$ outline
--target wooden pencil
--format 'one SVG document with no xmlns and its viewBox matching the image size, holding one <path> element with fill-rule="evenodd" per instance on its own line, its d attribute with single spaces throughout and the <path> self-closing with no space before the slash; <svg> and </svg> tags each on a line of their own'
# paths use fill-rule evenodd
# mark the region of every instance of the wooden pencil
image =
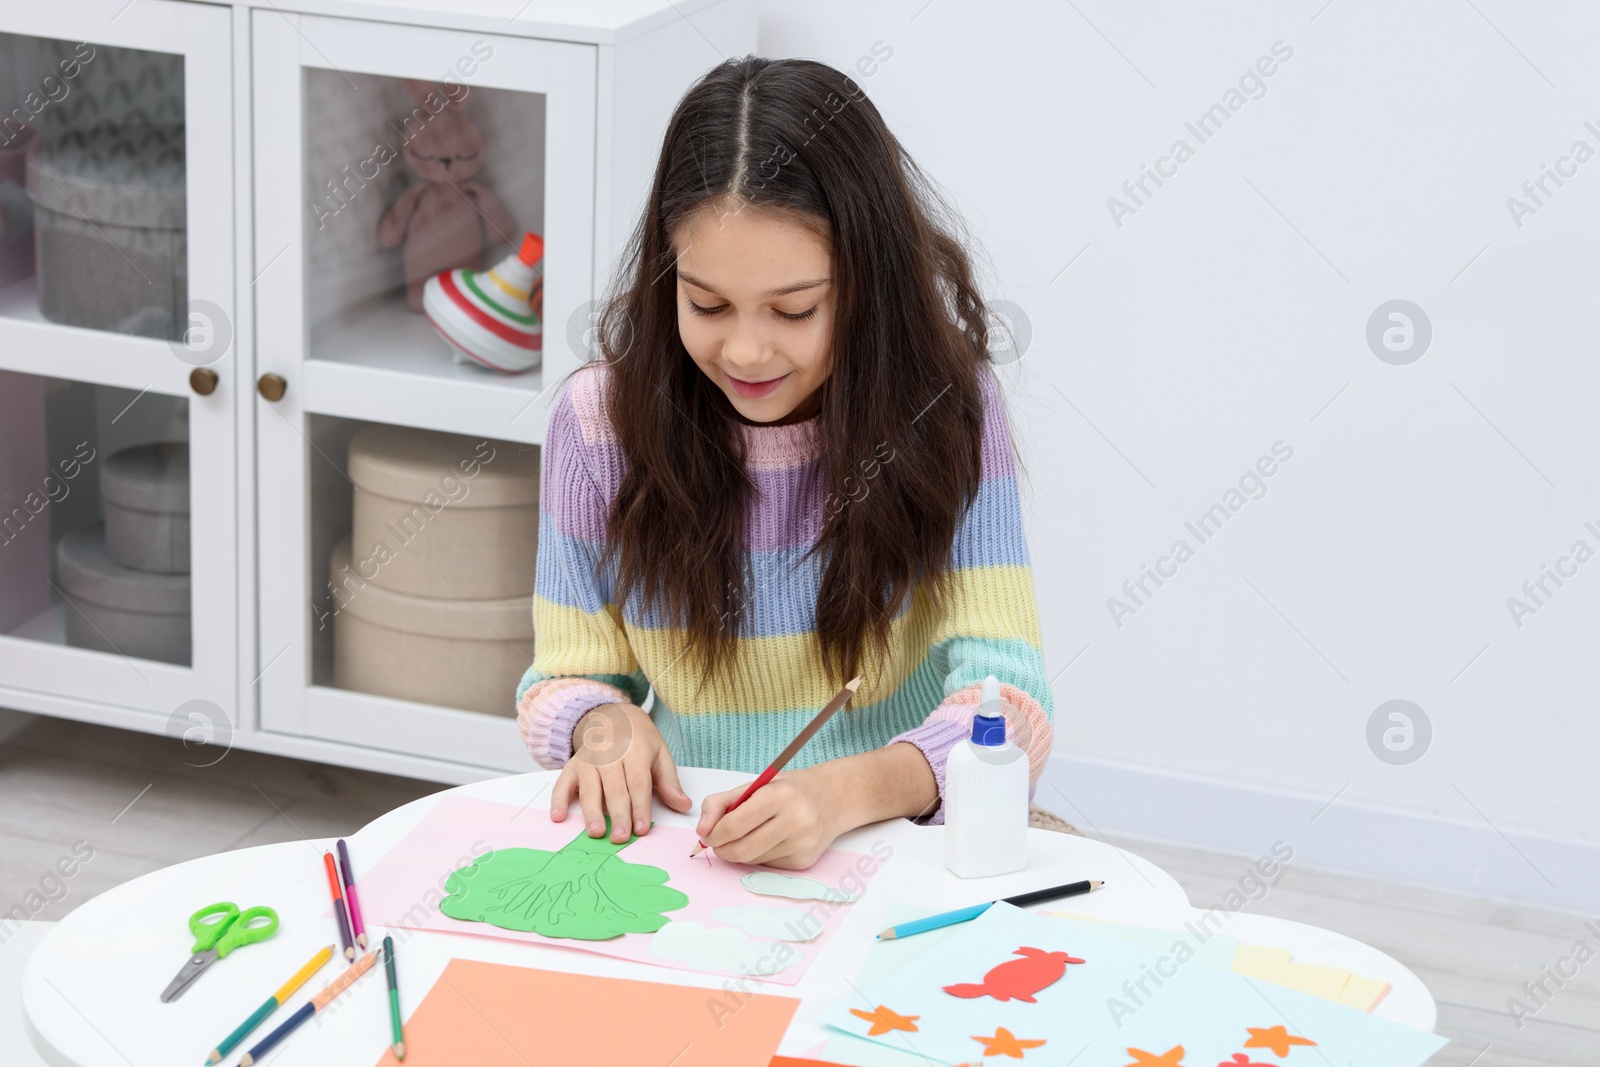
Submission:
<svg viewBox="0 0 1600 1067">
<path fill-rule="evenodd" d="M 239 1067 L 249 1067 L 316 1013 L 323 1010 L 363 974 L 373 966 L 377 956 L 376 952 L 369 952 L 358 960 L 252 1048 L 241 1058 Z"/>
<path fill-rule="evenodd" d="M 351 928 L 342 890 L 341 878 L 333 854 L 325 852 L 324 857 L 325 870 L 328 880 L 344 955 L 347 961 L 354 959 L 356 954 Z"/>
<path fill-rule="evenodd" d="M 352 939 L 358 951 L 365 951 L 369 945 L 357 897 L 354 873 L 345 839 L 337 839 L 336 845 L 340 869 L 342 873 L 343 895 L 351 927 Z"/>
<path fill-rule="evenodd" d="M 724 812 L 724 816 L 738 807 L 759 789 L 769 783 L 776 774 L 787 764 L 837 711 L 854 696 L 864 678 L 858 675 L 847 683 L 779 755 L 745 790 Z M 691 858 L 697 856 L 708 847 L 703 840 L 697 840 L 697 846 L 691 853 Z"/>
<path fill-rule="evenodd" d="M 399 1001 L 394 955 L 394 948 L 392 936 L 386 935 L 382 942 L 387 984 L 391 1026 L 392 1048 L 397 1060 L 404 1060 L 406 1052 Z"/>
<path fill-rule="evenodd" d="M 292 976 L 252 1014 L 212 1050 L 206 1063 L 217 1064 L 262 1022 L 280 1006 L 306 981 L 332 957 L 334 949 L 330 944 L 318 952 L 297 972 Z"/>
</svg>

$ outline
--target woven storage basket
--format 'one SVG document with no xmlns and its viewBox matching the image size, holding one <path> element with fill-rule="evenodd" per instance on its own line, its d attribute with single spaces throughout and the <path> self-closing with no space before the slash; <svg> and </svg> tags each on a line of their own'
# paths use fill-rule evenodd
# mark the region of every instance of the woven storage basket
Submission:
<svg viewBox="0 0 1600 1067">
<path fill-rule="evenodd" d="M 539 450 L 474 437 L 385 425 L 372 425 L 358 432 L 349 444 L 349 476 L 354 485 L 353 548 L 357 557 L 379 560 L 375 582 L 388 590 L 423 597 L 476 600 L 532 596 L 538 530 Z"/>
<path fill-rule="evenodd" d="M 430 598 L 396 592 L 364 576 L 378 572 L 371 559 L 353 561 L 349 537 L 335 547 L 330 560 L 334 618 L 334 680 L 337 687 L 494 715 L 514 716 L 515 687 L 533 657 L 533 630 L 530 597 L 523 595 L 499 599 Z"/>
</svg>

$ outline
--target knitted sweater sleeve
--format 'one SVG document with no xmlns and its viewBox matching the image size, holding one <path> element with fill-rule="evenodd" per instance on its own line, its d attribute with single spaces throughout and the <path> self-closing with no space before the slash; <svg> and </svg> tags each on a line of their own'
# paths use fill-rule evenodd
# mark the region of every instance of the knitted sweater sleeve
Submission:
<svg viewBox="0 0 1600 1067">
<path fill-rule="evenodd" d="M 516 709 L 520 732 L 534 760 L 545 769 L 561 768 L 572 756 L 572 729 L 585 712 L 604 703 L 644 703 L 649 686 L 629 644 L 609 575 L 601 574 L 599 565 L 609 507 L 586 460 L 586 446 L 569 388 L 553 409 L 541 461 L 539 537 L 533 603 L 536 656 L 516 689 Z"/>
<path fill-rule="evenodd" d="M 985 406 L 982 483 L 959 527 L 952 548 L 952 596 L 950 607 L 930 643 L 930 658 L 943 677 L 944 698 L 922 724 L 895 737 L 888 743 L 909 742 L 924 754 L 936 778 L 939 796 L 936 808 L 916 821 L 943 823 L 947 759 L 953 747 L 970 737 L 984 678 L 992 673 L 1000 683 L 1008 737 L 1026 751 L 1029 765 L 1029 797 L 1033 796 L 1053 740 L 1053 702 L 1046 679 L 1029 556 L 1024 536 L 1011 441 L 999 395 L 999 384 L 986 364 L 979 369 Z"/>
</svg>

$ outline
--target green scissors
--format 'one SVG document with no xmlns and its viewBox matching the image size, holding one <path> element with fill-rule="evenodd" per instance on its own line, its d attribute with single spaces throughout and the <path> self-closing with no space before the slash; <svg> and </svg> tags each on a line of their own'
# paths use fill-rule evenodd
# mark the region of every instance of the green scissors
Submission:
<svg viewBox="0 0 1600 1067">
<path fill-rule="evenodd" d="M 195 938 L 191 956 L 161 995 L 161 1002 L 171 1002 L 180 996 L 199 975 L 218 959 L 226 956 L 236 948 L 264 940 L 276 934 L 279 923 L 278 913 L 270 907 L 256 906 L 242 911 L 232 902 L 219 902 L 200 908 L 189 917 L 188 925 Z"/>
</svg>

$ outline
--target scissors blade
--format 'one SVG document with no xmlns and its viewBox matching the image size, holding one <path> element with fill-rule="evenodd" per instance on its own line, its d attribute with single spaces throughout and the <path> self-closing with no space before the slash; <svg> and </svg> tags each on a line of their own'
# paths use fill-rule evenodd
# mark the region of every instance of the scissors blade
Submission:
<svg viewBox="0 0 1600 1067">
<path fill-rule="evenodd" d="M 214 948 L 194 955 L 186 962 L 163 992 L 160 999 L 164 1003 L 177 999 L 209 965 L 218 958 Z"/>
</svg>

